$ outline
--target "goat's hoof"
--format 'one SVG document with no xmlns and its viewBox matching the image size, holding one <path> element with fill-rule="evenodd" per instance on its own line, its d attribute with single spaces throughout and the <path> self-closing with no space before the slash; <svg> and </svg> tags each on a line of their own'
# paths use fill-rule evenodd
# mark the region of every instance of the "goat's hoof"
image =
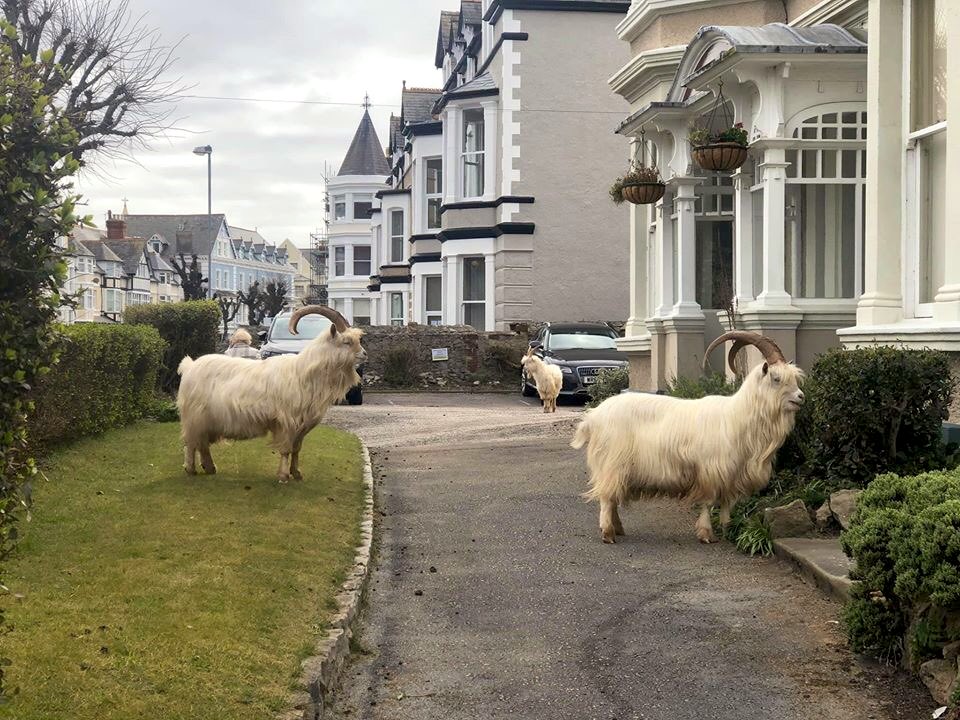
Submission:
<svg viewBox="0 0 960 720">
<path fill-rule="evenodd" d="M 618 536 L 625 536 L 625 531 L 623 527 L 618 525 L 615 529 L 615 535 Z"/>
<path fill-rule="evenodd" d="M 210 465 L 212 466 L 204 466 L 204 473 L 208 475 L 214 475 L 217 473 L 217 469 L 215 465 Z"/>
<path fill-rule="evenodd" d="M 192 476 L 197 474 L 195 467 L 190 467 L 185 465 L 184 468 L 185 473 Z"/>
<path fill-rule="evenodd" d="M 298 470 L 290 472 L 290 476 L 291 478 L 298 481 L 302 481 L 303 479 L 303 474 Z"/>
<path fill-rule="evenodd" d="M 603 543 L 608 544 L 615 544 L 616 541 L 614 532 L 606 530 L 601 530 L 601 536 Z"/>
<path fill-rule="evenodd" d="M 287 484 L 290 478 L 288 474 L 278 474 L 278 482 L 282 484 Z"/>
<path fill-rule="evenodd" d="M 706 544 L 710 544 L 718 542 L 717 537 L 711 532 L 705 532 L 697 531 L 697 538 L 700 543 Z"/>
</svg>

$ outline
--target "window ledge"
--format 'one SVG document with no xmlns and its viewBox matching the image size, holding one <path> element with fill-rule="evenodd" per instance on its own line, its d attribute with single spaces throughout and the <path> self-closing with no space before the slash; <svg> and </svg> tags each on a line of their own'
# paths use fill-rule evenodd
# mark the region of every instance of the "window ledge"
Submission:
<svg viewBox="0 0 960 720">
<path fill-rule="evenodd" d="M 845 347 L 861 347 L 875 345 L 890 345 L 912 349 L 930 349 L 954 352 L 960 352 L 960 323 L 947 323 L 926 319 L 910 319 L 893 324 L 846 327 L 836 331 L 840 341 Z"/>
</svg>

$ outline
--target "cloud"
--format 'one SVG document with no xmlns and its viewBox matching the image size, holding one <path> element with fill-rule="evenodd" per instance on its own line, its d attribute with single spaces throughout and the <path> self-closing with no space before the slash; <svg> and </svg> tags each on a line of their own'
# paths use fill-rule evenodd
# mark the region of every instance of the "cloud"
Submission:
<svg viewBox="0 0 960 720">
<path fill-rule="evenodd" d="M 180 42 L 173 74 L 180 77 L 192 95 L 345 102 L 353 105 L 288 104 L 183 98 L 177 106 L 178 129 L 151 143 L 151 149 L 134 151 L 134 162 L 102 160 L 79 176 L 77 185 L 88 204 L 85 209 L 101 227 L 107 210 L 119 211 L 125 196 L 131 213 L 194 213 L 206 211 L 207 177 L 206 159 L 191 153 L 195 145 L 212 144 L 213 212 L 225 212 L 231 224 L 258 228 L 271 241 L 280 242 L 285 238 L 306 246 L 311 232 L 323 225 L 323 166 L 337 172 L 361 117 L 364 93 L 371 94 L 371 114 L 382 142 L 386 142 L 389 114 L 399 110 L 401 85 L 436 87 L 442 79 L 432 63 L 440 10 L 459 6 L 458 0 L 323 0 L 276 0 L 271 4 L 246 0 L 130 0 L 131 12 L 160 33 L 166 43 Z"/>
</svg>

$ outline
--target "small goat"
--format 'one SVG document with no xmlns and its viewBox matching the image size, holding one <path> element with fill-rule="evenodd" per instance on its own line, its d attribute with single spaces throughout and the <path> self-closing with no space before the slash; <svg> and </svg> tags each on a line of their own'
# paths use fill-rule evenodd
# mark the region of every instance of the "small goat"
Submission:
<svg viewBox="0 0 960 720">
<path fill-rule="evenodd" d="M 221 439 L 248 439 L 272 433 L 272 443 L 281 456 L 278 477 L 282 483 L 290 478 L 303 479 L 299 467 L 299 454 L 304 437 L 321 421 L 329 406 L 342 399 L 350 388 L 361 382 L 355 366 L 367 358 L 360 342 L 362 331 L 350 327 L 342 315 L 328 307 L 312 305 L 298 309 L 289 319 L 290 334 L 296 334 L 299 320 L 307 314 L 319 314 L 331 320 L 332 325 L 316 337 L 298 354 L 277 355 L 254 363 L 246 359 L 215 354 L 203 356 L 195 360 L 185 356 L 178 369 L 182 379 L 177 401 L 181 419 L 181 433 L 185 448 L 184 468 L 188 474 L 195 474 L 196 452 L 200 454 L 203 470 L 210 475 L 216 472 L 209 446 Z"/>
<path fill-rule="evenodd" d="M 544 413 L 551 413 L 556 411 L 557 398 L 562 386 L 562 372 L 558 366 L 544 362 L 541 358 L 533 354 L 535 348 L 531 346 L 521 360 L 521 365 L 529 376 L 534 380 L 538 394 L 542 401 Z"/>
<path fill-rule="evenodd" d="M 715 541 L 710 518 L 711 507 L 719 503 L 721 525 L 728 525 L 732 505 L 768 485 L 774 456 L 793 428 L 796 412 L 805 398 L 799 387 L 804 372 L 787 362 L 777 345 L 770 339 L 748 331 L 730 331 L 713 340 L 704 357 L 721 343 L 734 340 L 727 360 L 733 370 L 735 355 L 748 344 L 758 347 L 766 361 L 754 368 L 745 378 L 737 393 L 729 397 L 709 396 L 695 400 L 640 393 L 619 394 L 608 399 L 589 412 L 579 426 L 571 445 L 576 448 L 587 445 L 587 460 L 591 475 L 586 500 L 599 500 L 601 537 L 608 544 L 624 533 L 617 506 L 645 497 L 673 497 L 701 505 L 695 536 L 703 543 Z"/>
</svg>

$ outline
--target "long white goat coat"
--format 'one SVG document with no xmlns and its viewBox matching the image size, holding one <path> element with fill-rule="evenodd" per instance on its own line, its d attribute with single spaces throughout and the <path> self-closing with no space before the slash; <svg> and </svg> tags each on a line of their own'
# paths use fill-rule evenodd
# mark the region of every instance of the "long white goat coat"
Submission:
<svg viewBox="0 0 960 720">
<path fill-rule="evenodd" d="M 713 396 L 692 400 L 642 393 L 625 393 L 608 399 L 588 413 L 578 428 L 571 446 L 578 448 L 588 444 L 588 463 L 592 472 L 590 490 L 584 495 L 588 499 L 605 500 L 620 504 L 642 497 L 668 496 L 696 503 L 732 503 L 761 489 L 769 482 L 774 455 L 795 424 L 795 412 L 783 412 L 784 393 L 774 390 L 771 379 L 757 366 L 747 377 L 738 393 L 731 397 Z M 802 372 L 792 366 L 778 366 L 777 371 L 800 377 Z"/>
</svg>

